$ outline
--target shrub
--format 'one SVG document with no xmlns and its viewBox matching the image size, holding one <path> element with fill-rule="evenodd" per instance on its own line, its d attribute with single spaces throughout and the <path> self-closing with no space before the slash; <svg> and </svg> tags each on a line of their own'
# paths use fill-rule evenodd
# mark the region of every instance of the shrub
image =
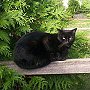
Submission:
<svg viewBox="0 0 90 90">
<path fill-rule="evenodd" d="M 83 0 L 82 3 L 81 9 L 82 8 L 84 10 L 90 10 L 90 2 L 89 4 L 90 0 Z"/>
<path fill-rule="evenodd" d="M 69 16 L 67 12 L 65 12 L 63 5 L 62 7 L 62 2 L 59 1 L 61 0 L 47 0 L 49 1 L 44 0 L 34 1 L 36 0 L 29 2 L 28 1 L 28 5 L 32 5 L 29 9 L 28 7 L 27 14 L 30 16 L 28 17 L 33 17 L 33 19 L 31 23 L 30 22 L 30 26 L 33 30 L 37 30 L 51 32 L 56 32 L 57 30 L 57 28 L 62 28 L 66 26 L 67 24 L 67 20 L 69 19 L 67 19 Z"/>
<path fill-rule="evenodd" d="M 18 87 L 18 89 L 21 88 L 21 90 L 25 90 L 26 84 L 26 82 L 25 82 L 23 77 L 25 76 L 22 76 L 13 70 L 10 69 L 4 66 L 0 66 L 0 90 L 16 90 Z"/>
<path fill-rule="evenodd" d="M 29 20 L 25 15 L 24 10 L 27 6 L 25 0 L 12 0 L 14 1 L 10 0 L 1 0 L 0 3 L 0 11 L 1 9 L 0 14 L 0 56 L 2 56 L 5 60 L 5 55 L 7 58 L 12 56 L 12 51 L 11 47 L 14 47 L 11 44 L 12 41 L 14 41 L 13 43 L 15 43 L 15 41 L 14 39 L 19 37 L 16 36 L 18 35 L 22 35 L 20 34 L 24 32 L 24 33 L 30 30 L 30 26 L 28 24 L 28 20 Z M 12 39 L 13 37 L 13 40 Z"/>
<path fill-rule="evenodd" d="M 67 10 L 71 13 L 72 17 L 76 12 L 77 14 L 80 8 L 79 2 L 76 0 L 69 0 L 68 7 L 68 9 Z"/>
<path fill-rule="evenodd" d="M 90 13 L 90 2 L 89 4 L 90 0 L 82 0 L 82 3 L 80 8 L 79 13 L 87 13 L 85 14 Z"/>
</svg>

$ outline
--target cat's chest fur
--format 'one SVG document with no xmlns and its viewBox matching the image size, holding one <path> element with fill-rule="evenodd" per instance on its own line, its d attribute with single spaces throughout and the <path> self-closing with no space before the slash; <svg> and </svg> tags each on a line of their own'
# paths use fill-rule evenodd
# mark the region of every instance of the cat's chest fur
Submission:
<svg viewBox="0 0 90 90">
<path fill-rule="evenodd" d="M 47 65 L 52 61 L 57 60 L 65 60 L 66 57 L 68 53 L 68 49 L 70 48 L 74 41 L 75 37 L 75 33 L 76 29 L 69 31 L 59 30 L 57 34 L 52 34 L 41 32 L 32 32 L 25 35 L 20 38 L 17 42 L 14 49 L 14 60 L 16 64 L 22 68 L 29 69 L 33 68 L 37 68 Z"/>
</svg>

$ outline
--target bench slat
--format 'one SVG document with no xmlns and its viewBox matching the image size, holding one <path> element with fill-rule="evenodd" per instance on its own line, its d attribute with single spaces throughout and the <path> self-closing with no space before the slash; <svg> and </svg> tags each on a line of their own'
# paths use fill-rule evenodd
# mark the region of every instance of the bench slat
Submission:
<svg viewBox="0 0 90 90">
<path fill-rule="evenodd" d="M 39 75 L 54 74 L 68 74 L 83 73 L 90 73 L 90 58 L 86 58 L 82 59 L 68 59 L 64 61 L 57 61 L 53 62 L 46 66 L 41 68 L 28 70 L 19 68 L 13 61 L 0 61 L 0 65 L 5 65 L 9 67 L 10 68 L 15 70 L 21 74 L 26 75 Z"/>
</svg>

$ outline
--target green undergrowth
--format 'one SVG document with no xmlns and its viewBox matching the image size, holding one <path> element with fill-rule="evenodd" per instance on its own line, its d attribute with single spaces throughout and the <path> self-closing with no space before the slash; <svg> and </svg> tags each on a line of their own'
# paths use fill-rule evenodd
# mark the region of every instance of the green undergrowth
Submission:
<svg viewBox="0 0 90 90">
<path fill-rule="evenodd" d="M 76 38 L 74 43 L 72 47 L 69 52 L 69 58 L 90 58 L 90 31 L 88 30 L 84 31 L 77 31 Z"/>
<path fill-rule="evenodd" d="M 20 90 L 24 90 L 25 86 L 26 86 L 26 82 L 24 80 L 24 76 L 23 76 L 19 74 L 13 70 L 8 68 L 5 66 L 0 66 L 0 90 L 17 90 L 18 85 L 19 86 L 21 89 Z M 22 87 L 20 87 L 20 86 L 21 86 Z M 22 88 L 23 88 L 24 89 L 22 89 Z"/>
</svg>

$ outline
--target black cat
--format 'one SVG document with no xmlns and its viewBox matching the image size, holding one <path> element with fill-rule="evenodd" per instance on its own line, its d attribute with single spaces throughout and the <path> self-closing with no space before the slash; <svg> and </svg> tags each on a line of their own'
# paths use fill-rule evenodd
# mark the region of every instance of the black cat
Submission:
<svg viewBox="0 0 90 90">
<path fill-rule="evenodd" d="M 17 65 L 22 68 L 27 69 L 33 68 L 37 68 L 47 65 L 52 61 L 59 60 L 65 60 L 68 53 L 68 49 L 70 48 L 73 43 L 75 39 L 75 33 L 77 29 L 76 27 L 75 29 L 71 30 L 58 30 L 58 33 L 56 34 L 51 34 L 43 32 L 39 32 L 39 31 L 29 33 L 23 36 L 18 40 L 14 49 L 14 60 Z"/>
</svg>

